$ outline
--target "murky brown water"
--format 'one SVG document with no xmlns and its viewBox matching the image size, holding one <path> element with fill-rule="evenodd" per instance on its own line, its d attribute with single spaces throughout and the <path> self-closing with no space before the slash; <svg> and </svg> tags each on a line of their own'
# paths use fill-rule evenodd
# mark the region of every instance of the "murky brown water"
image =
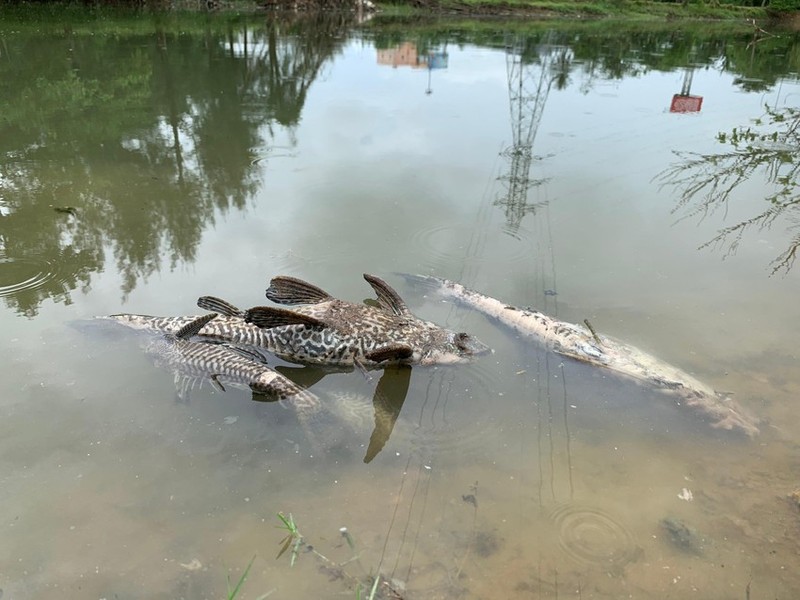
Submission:
<svg viewBox="0 0 800 600">
<path fill-rule="evenodd" d="M 531 25 L 531 33 L 449 30 L 312 18 L 274 21 L 255 17 L 82 18 L 73 14 L 61 23 L 5 17 L 0 36 L 0 105 L 0 317 L 5 342 L 0 348 L 0 500 L 4 508 L 0 580 L 3 598 L 223 598 L 255 555 L 240 598 L 352 598 L 369 596 L 369 576 L 380 572 L 402 598 L 793 598 L 800 592 L 800 507 L 787 496 L 799 487 L 798 271 L 780 260 L 796 241 L 797 209 L 787 204 L 768 227 L 748 226 L 734 254 L 728 244 L 697 250 L 721 230 L 760 215 L 776 187 L 759 169 L 734 188 L 728 202 L 704 213 L 700 194 L 679 208 L 680 187 L 658 177 L 686 152 L 723 153 L 732 148 L 717 137 L 774 109 L 798 106 L 796 42 L 791 33 L 752 44 L 752 33 L 577 25 Z M 248 391 L 204 385 L 178 399 L 173 375 L 156 367 L 144 351 L 148 338 L 90 318 L 111 313 L 197 314 L 196 297 L 213 293 L 244 307 L 263 303 L 267 280 L 278 273 L 302 277 L 347 300 L 370 298 L 363 272 L 378 274 L 396 286 L 418 316 L 476 335 L 495 351 L 463 367 L 414 368 L 410 373 L 337 373 L 311 386 L 330 409 L 309 434 L 288 406 L 253 401 Z M 497 324 L 407 284 L 396 272 L 422 272 L 447 277 L 519 306 L 531 306 L 633 343 L 727 392 L 763 422 L 755 439 L 716 429 L 671 398 L 516 339 Z M 283 536 L 277 513 L 292 514 L 305 541 L 292 567 L 290 550 L 276 560 Z M 376 428 L 372 395 L 382 384 L 397 420 L 389 430 Z M 703 97 L 698 113 L 670 113 L 674 94 Z"/>
</svg>

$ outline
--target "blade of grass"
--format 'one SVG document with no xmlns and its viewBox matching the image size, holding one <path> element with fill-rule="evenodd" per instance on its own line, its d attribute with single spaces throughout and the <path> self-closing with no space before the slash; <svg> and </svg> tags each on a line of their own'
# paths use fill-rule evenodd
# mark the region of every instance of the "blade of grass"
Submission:
<svg viewBox="0 0 800 600">
<path fill-rule="evenodd" d="M 233 589 L 231 587 L 230 575 L 227 575 L 228 600 L 233 600 L 238 594 L 240 589 L 247 577 L 254 561 L 257 555 L 254 555 L 249 562 L 246 568 Z"/>
<path fill-rule="evenodd" d="M 280 542 L 278 542 L 283 544 L 279 552 L 276 557 L 276 560 L 280 558 L 288 549 L 293 539 L 293 535 L 288 535 Z"/>
<path fill-rule="evenodd" d="M 380 578 L 380 574 L 378 574 L 375 578 L 368 600 L 374 600 Z"/>
</svg>

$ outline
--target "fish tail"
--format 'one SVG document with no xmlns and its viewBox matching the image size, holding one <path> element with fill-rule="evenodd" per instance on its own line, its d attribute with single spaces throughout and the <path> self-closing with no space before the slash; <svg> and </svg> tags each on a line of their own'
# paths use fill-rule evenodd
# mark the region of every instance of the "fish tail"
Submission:
<svg viewBox="0 0 800 600">
<path fill-rule="evenodd" d="M 94 317 L 98 319 L 110 320 L 135 330 L 143 330 L 167 333 L 175 333 L 183 327 L 199 318 L 198 316 L 176 317 L 160 317 L 147 315 L 131 314 L 115 314 L 113 315 Z"/>
</svg>

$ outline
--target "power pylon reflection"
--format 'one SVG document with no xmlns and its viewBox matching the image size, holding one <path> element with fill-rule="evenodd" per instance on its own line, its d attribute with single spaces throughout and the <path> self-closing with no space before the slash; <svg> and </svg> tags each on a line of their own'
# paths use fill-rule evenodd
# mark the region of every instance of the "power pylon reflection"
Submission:
<svg viewBox="0 0 800 600">
<path fill-rule="evenodd" d="M 547 179 L 532 179 L 530 175 L 531 165 L 534 158 L 533 145 L 547 99 L 553 83 L 567 77 L 573 54 L 569 48 L 552 43 L 552 34 L 547 34 L 542 42 L 536 43 L 529 39 L 515 37 L 506 43 L 506 62 L 513 143 L 500 153 L 510 161 L 508 171 L 498 178 L 505 183 L 505 193 L 495 201 L 496 205 L 504 207 L 508 228 L 512 234 L 517 231 L 525 215 L 536 211 L 541 203 L 528 203 L 528 190 L 544 183 Z"/>
</svg>

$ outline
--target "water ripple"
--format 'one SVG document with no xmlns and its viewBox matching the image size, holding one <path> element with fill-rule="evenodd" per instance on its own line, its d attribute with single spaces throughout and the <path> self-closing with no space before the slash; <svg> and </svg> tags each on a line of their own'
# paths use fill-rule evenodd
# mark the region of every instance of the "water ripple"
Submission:
<svg viewBox="0 0 800 600">
<path fill-rule="evenodd" d="M 607 567 L 620 567 L 634 560 L 638 553 L 638 548 L 631 533 L 624 525 L 609 514 L 597 508 L 571 505 L 563 505 L 556 508 L 550 516 L 556 528 L 560 547 L 568 555 L 579 562 L 588 565 L 599 565 Z"/>
<path fill-rule="evenodd" d="M 497 375 L 484 362 L 472 364 L 458 372 L 449 369 L 433 374 L 425 390 L 416 391 L 423 397 L 412 403 L 405 416 L 408 422 L 405 443 L 425 457 L 485 457 L 487 447 L 502 449 L 506 436 L 492 409 L 502 399 L 497 390 L 501 388 Z"/>
<path fill-rule="evenodd" d="M 0 297 L 12 296 L 24 291 L 35 289 L 43 286 L 57 277 L 57 270 L 51 262 L 45 259 L 34 257 L 10 257 L 0 251 Z"/>
<path fill-rule="evenodd" d="M 487 235 L 477 235 L 474 226 L 466 224 L 454 224 L 450 225 L 440 225 L 419 229 L 412 233 L 411 237 L 414 247 L 422 251 L 427 258 L 427 265 L 435 271 L 445 271 L 453 265 L 460 265 L 467 257 L 471 264 L 500 264 L 509 265 L 525 259 L 529 249 L 525 243 L 520 243 L 520 239 L 511 239 L 505 236 L 501 239 L 490 242 Z M 491 252 L 486 251 L 487 244 L 491 246 Z"/>
</svg>

